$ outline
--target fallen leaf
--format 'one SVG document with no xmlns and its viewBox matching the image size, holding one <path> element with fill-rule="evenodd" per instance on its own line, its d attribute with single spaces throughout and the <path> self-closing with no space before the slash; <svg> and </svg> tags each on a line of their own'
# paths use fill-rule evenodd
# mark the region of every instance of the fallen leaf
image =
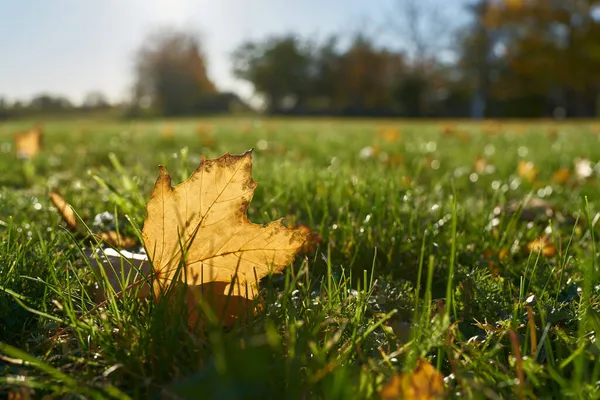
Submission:
<svg viewBox="0 0 600 400">
<path fill-rule="evenodd" d="M 50 197 L 51 201 L 56 208 L 67 225 L 68 229 L 74 233 L 77 229 L 77 220 L 76 215 L 72 208 L 66 201 L 62 196 L 55 192 L 51 192 Z"/>
<path fill-rule="evenodd" d="M 529 182 L 533 182 L 536 178 L 538 174 L 538 170 L 533 162 L 524 160 L 520 160 L 518 164 L 517 170 L 518 176 L 525 180 Z"/>
<path fill-rule="evenodd" d="M 225 314 L 222 319 L 223 324 L 227 325 L 233 322 L 241 313 L 237 306 L 226 309 L 228 295 L 247 301 L 253 300 L 257 295 L 258 280 L 270 273 L 281 273 L 286 265 L 290 264 L 306 239 L 306 233 L 299 230 L 287 229 L 279 220 L 263 226 L 249 222 L 246 215 L 247 208 L 253 196 L 256 185 L 251 176 L 252 162 L 252 151 L 239 156 L 226 154 L 216 159 L 202 160 L 199 166 L 186 181 L 175 187 L 171 187 L 171 177 L 163 166 L 159 167 L 159 175 L 147 206 L 147 215 L 142 232 L 143 242 L 152 264 L 154 274 L 153 287 L 156 298 L 162 296 L 173 282 L 187 284 L 189 309 L 195 309 L 198 302 L 204 301 L 210 305 L 217 316 Z M 214 290 L 210 297 L 205 294 L 205 285 L 210 285 Z M 197 313 L 190 316 L 190 324 L 197 319 Z M 179 265 L 182 272 L 178 275 Z"/>
<path fill-rule="evenodd" d="M 84 232 L 79 232 L 79 226 L 76 215 L 71 205 L 67 203 L 65 199 L 56 192 L 50 192 L 50 198 L 53 204 L 56 208 L 67 225 L 67 227 L 71 232 L 85 234 Z M 112 246 L 119 248 L 129 248 L 137 245 L 138 241 L 134 238 L 126 237 L 114 230 L 110 230 L 105 232 L 94 233 L 93 236 L 102 241 Z"/>
<path fill-rule="evenodd" d="M 397 129 L 396 128 L 388 127 L 381 131 L 380 130 L 379 136 L 383 138 L 386 142 L 391 143 L 397 142 L 402 140 L 402 136 L 401 132 Z"/>
<path fill-rule="evenodd" d="M 446 136 L 454 136 L 456 132 L 456 129 L 454 125 L 448 124 L 446 125 L 444 125 L 441 130 L 442 134 Z"/>
<path fill-rule="evenodd" d="M 554 257 L 556 254 L 556 248 L 552 242 L 548 239 L 542 237 L 536 239 L 532 241 L 527 244 L 527 250 L 532 253 L 536 254 L 540 253 L 542 255 L 546 257 Z"/>
<path fill-rule="evenodd" d="M 313 231 L 308 227 L 304 225 L 299 225 L 296 229 L 302 232 L 306 235 L 306 239 L 303 245 L 302 244 L 301 252 L 307 254 L 311 253 L 315 251 L 318 245 L 319 245 L 324 241 L 321 237 L 318 232 Z"/>
<path fill-rule="evenodd" d="M 108 230 L 110 231 L 97 233 L 96 236 L 108 244 L 115 247 L 120 248 L 129 248 L 138 245 L 138 241 L 134 238 L 123 236 L 121 233 L 114 230 Z"/>
<path fill-rule="evenodd" d="M 470 142 L 471 138 L 471 135 L 466 131 L 461 131 L 463 130 L 456 132 L 455 136 L 456 136 L 457 139 L 463 143 L 467 143 Z"/>
<path fill-rule="evenodd" d="M 164 138 L 172 138 L 174 135 L 174 129 L 172 123 L 168 123 L 164 125 L 161 131 L 161 137 Z"/>
<path fill-rule="evenodd" d="M 444 398 L 444 386 L 443 375 L 438 371 L 425 359 L 419 359 L 415 370 L 409 373 L 400 373 L 394 376 L 390 382 L 381 389 L 380 396 L 382 400 L 430 400 Z"/>
<path fill-rule="evenodd" d="M 475 158 L 474 163 L 474 171 L 478 174 L 483 174 L 488 164 L 486 160 L 486 159 L 481 156 L 479 156 Z"/>
<path fill-rule="evenodd" d="M 569 181 L 571 175 L 570 172 L 569 168 L 565 167 L 560 167 L 553 175 L 553 181 L 559 184 L 563 184 Z"/>
<path fill-rule="evenodd" d="M 14 138 L 15 148 L 17 152 L 17 157 L 27 159 L 31 158 L 37 155 L 41 152 L 44 132 L 42 126 L 38 124 L 33 128 L 28 131 L 14 134 Z"/>
</svg>

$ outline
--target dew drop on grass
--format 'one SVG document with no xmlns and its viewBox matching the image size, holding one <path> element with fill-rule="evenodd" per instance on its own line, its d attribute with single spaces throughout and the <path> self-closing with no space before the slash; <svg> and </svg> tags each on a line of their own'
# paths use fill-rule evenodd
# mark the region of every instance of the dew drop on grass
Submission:
<svg viewBox="0 0 600 400">
<path fill-rule="evenodd" d="M 474 183 L 477 182 L 479 177 L 477 173 L 471 173 L 469 177 L 469 180 Z"/>
<path fill-rule="evenodd" d="M 371 215 L 369 214 L 365 217 L 364 222 L 365 223 L 369 223 L 370 219 L 371 219 Z"/>
<path fill-rule="evenodd" d="M 339 227 L 338 226 L 337 224 L 333 224 L 332 227 L 333 230 L 335 230 Z"/>
<path fill-rule="evenodd" d="M 437 170 L 440 168 L 440 161 L 436 159 L 431 162 L 431 167 L 432 169 Z"/>
<path fill-rule="evenodd" d="M 41 203 L 37 202 L 39 203 L 34 203 L 33 207 L 34 209 L 40 211 L 38 210 L 42 210 L 43 207 Z"/>
<path fill-rule="evenodd" d="M 431 212 L 433 212 L 437 211 L 440 207 L 438 204 L 435 204 L 431 206 Z"/>
<path fill-rule="evenodd" d="M 500 188 L 501 184 L 501 182 L 496 180 L 491 183 L 491 186 L 493 190 L 498 190 Z"/>
</svg>

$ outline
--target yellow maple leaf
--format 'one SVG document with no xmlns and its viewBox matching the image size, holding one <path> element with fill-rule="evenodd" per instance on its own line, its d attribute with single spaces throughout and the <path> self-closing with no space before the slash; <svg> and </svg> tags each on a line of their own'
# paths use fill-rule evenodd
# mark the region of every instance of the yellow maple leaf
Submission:
<svg viewBox="0 0 600 400">
<path fill-rule="evenodd" d="M 43 130 L 42 126 L 38 124 L 33 128 L 25 132 L 16 133 L 14 136 L 15 149 L 16 149 L 18 157 L 28 159 L 33 157 L 40 153 L 42 148 Z"/>
<path fill-rule="evenodd" d="M 240 311 L 233 301 L 225 301 L 228 294 L 242 301 L 241 307 L 245 306 L 244 300 L 251 300 L 256 296 L 258 280 L 270 273 L 281 273 L 286 266 L 291 263 L 306 239 L 306 233 L 300 230 L 288 229 L 278 220 L 265 225 L 254 224 L 247 220 L 246 211 L 253 196 L 256 185 L 251 176 L 252 162 L 252 151 L 239 156 L 226 154 L 216 159 L 204 160 L 186 181 L 175 187 L 171 187 L 171 178 L 163 166 L 159 167 L 160 172 L 147 207 L 147 215 L 142 232 L 143 242 L 153 267 L 154 278 L 153 285 L 155 296 L 161 296 L 174 281 L 188 284 L 188 303 L 191 309 L 199 302 L 204 301 L 215 310 L 215 314 L 223 314 L 223 323 L 227 325 L 237 317 Z M 207 286 L 214 292 L 206 296 Z"/>
<path fill-rule="evenodd" d="M 409 373 L 400 373 L 394 376 L 388 384 L 384 386 L 380 392 L 380 397 L 384 400 L 395 400 L 399 399 L 412 400 L 432 400 L 444 397 L 444 384 L 442 374 L 425 359 L 419 359 L 415 369 Z"/>
<path fill-rule="evenodd" d="M 517 172 L 520 177 L 525 180 L 529 182 L 533 182 L 536 178 L 538 174 L 538 170 L 533 162 L 524 160 L 520 160 L 517 167 Z"/>
</svg>

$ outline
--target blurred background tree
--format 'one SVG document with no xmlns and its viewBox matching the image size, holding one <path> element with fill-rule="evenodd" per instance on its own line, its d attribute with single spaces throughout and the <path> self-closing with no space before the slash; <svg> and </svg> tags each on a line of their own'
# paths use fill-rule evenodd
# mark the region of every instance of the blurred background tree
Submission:
<svg viewBox="0 0 600 400">
<path fill-rule="evenodd" d="M 600 0 L 463 0 L 464 9 L 459 20 L 447 13 L 446 0 L 390 0 L 390 8 L 382 9 L 383 16 L 376 22 L 368 21 L 348 32 L 337 32 L 324 38 L 304 37 L 292 32 L 244 41 L 231 52 L 232 73 L 235 78 L 250 85 L 262 101 L 264 113 L 273 114 L 312 115 L 392 116 L 424 118 L 447 117 L 600 117 Z M 147 35 L 136 52 L 132 96 L 127 107 L 129 116 L 180 116 L 253 111 L 236 93 L 220 91 L 209 77 L 203 39 L 189 29 L 159 28 Z M 100 92 L 89 92 L 78 106 L 58 95 L 41 94 L 28 101 L 0 100 L 0 119 L 35 114 L 115 109 Z"/>
<path fill-rule="evenodd" d="M 137 53 L 135 70 L 136 82 L 134 87 L 133 106 L 135 110 L 144 110 L 148 112 L 166 116 L 173 116 L 192 115 L 199 112 L 201 103 L 207 99 L 217 94 L 215 86 L 207 75 L 206 64 L 199 39 L 192 33 L 181 30 L 162 28 L 150 34 Z"/>
</svg>

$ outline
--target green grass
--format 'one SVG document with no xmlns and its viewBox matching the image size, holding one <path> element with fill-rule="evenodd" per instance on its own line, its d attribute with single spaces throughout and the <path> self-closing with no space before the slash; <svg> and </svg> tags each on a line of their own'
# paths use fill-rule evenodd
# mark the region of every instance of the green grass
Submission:
<svg viewBox="0 0 600 400">
<path fill-rule="evenodd" d="M 27 121 L 0 124 L 0 394 L 30 391 L 35 398 L 76 393 L 85 398 L 187 398 L 232 399 L 378 398 L 381 387 L 397 372 L 412 370 L 418 358 L 425 357 L 443 374 L 449 398 L 597 398 L 600 381 L 600 347 L 595 337 L 600 328 L 598 255 L 595 242 L 599 207 L 598 164 L 589 180 L 578 179 L 572 169 L 577 158 L 600 161 L 599 123 L 555 124 L 550 122 L 502 124 L 456 122 L 444 133 L 447 123 L 355 120 L 216 119 L 198 120 L 128 122 L 71 120 L 47 122 L 43 154 L 29 162 L 16 159 L 11 133 L 31 126 Z M 306 225 L 324 240 L 315 250 L 302 254 L 283 276 L 272 276 L 262 281 L 263 310 L 248 324 L 224 330 L 208 318 L 202 335 L 188 331 L 185 314 L 164 301 L 137 300 L 134 289 L 111 297 L 98 308 L 88 288 L 102 278 L 94 275 L 81 251 L 90 243 L 71 236 L 50 204 L 48 192 L 58 189 L 91 228 L 94 216 L 105 211 L 118 215 L 119 229 L 135 236 L 144 223 L 146 203 L 161 164 L 166 166 L 177 184 L 188 176 L 202 158 L 241 153 L 254 147 L 254 178 L 259 184 L 248 212 L 250 221 L 262 223 L 283 217 L 288 225 Z M 555 256 L 527 251 L 527 243 L 547 233 L 556 245 Z M 533 183 L 517 177 L 519 159 L 534 161 L 540 173 Z M 523 204 L 533 195 L 555 205 L 550 217 Z M 556 183 L 552 176 L 559 167 L 572 168 L 570 182 Z M 386 141 L 378 132 L 391 127 L 402 133 L 398 140 Z M 474 172 L 474 158 L 483 155 L 489 166 L 480 174 Z"/>
</svg>

